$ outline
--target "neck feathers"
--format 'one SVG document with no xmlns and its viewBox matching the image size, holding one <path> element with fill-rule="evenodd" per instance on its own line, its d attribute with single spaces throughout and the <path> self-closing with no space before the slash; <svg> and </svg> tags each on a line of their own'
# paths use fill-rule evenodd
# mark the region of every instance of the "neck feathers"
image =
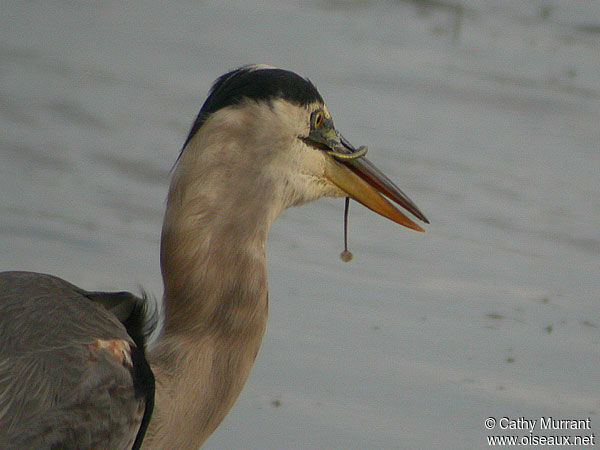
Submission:
<svg viewBox="0 0 600 450">
<path fill-rule="evenodd" d="M 214 130 L 205 134 L 201 132 L 192 140 L 178 162 L 170 189 L 161 240 L 161 265 L 165 289 L 164 300 L 165 321 L 161 336 L 150 357 L 157 380 L 157 393 L 155 413 L 149 432 L 150 448 L 197 448 L 214 430 L 226 415 L 243 387 L 258 351 L 267 321 L 267 281 L 265 263 L 265 246 L 268 227 L 279 211 L 272 201 L 273 193 L 269 183 L 260 179 L 260 174 L 246 174 L 242 143 L 234 140 L 227 145 L 240 147 L 228 149 L 229 158 L 216 154 L 223 143 L 202 140 L 205 135 L 214 136 Z"/>
<path fill-rule="evenodd" d="M 257 167 L 247 161 L 253 155 L 247 150 L 241 135 L 239 139 L 229 133 L 227 142 L 217 137 L 223 135 L 218 128 L 199 132 L 183 153 L 175 170 L 169 194 L 161 241 L 161 264 L 165 289 L 165 331 L 198 333 L 209 332 L 235 333 L 245 326 L 251 326 L 254 319 L 261 320 L 259 310 L 266 299 L 267 287 L 265 263 L 265 246 L 268 227 L 281 208 L 272 204 L 273 193 L 272 184 L 267 177 L 261 177 L 260 173 L 250 173 L 248 167 Z M 209 121 L 203 126 L 209 128 L 214 124 Z"/>
</svg>

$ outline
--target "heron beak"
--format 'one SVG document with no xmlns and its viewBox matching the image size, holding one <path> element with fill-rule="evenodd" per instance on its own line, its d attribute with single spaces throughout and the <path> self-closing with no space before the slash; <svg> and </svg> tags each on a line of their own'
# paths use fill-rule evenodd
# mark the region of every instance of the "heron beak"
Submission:
<svg viewBox="0 0 600 450">
<path fill-rule="evenodd" d="M 403 208 L 425 223 L 430 222 L 409 197 L 375 166 L 363 156 L 348 159 L 336 157 L 336 154 L 350 155 L 360 150 L 355 149 L 340 133 L 334 131 L 338 139 L 332 139 L 330 132 L 326 144 L 321 139 L 320 144 L 325 144 L 330 149 L 329 154 L 333 156 L 327 159 L 326 172 L 326 177 L 350 197 L 377 213 L 399 224 L 414 230 L 424 232 L 425 230 L 399 210 L 391 201 Z"/>
</svg>

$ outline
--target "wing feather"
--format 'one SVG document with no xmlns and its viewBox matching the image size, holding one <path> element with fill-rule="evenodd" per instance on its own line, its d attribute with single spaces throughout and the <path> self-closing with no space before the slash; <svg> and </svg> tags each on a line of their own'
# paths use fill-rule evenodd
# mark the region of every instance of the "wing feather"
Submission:
<svg viewBox="0 0 600 450">
<path fill-rule="evenodd" d="M 132 448 L 143 422 L 142 438 L 151 412 L 154 385 L 151 371 L 144 357 L 144 342 L 131 337 L 120 319 L 131 319 L 135 311 L 139 312 L 139 299 L 131 294 L 118 293 L 120 318 L 109 311 L 108 305 L 98 301 L 99 293 L 88 293 L 58 278 L 47 275 L 24 272 L 6 272 L 0 274 L 0 448 Z M 108 302 L 112 294 L 106 292 L 103 298 Z M 140 382 L 146 389 L 139 389 Z"/>
</svg>

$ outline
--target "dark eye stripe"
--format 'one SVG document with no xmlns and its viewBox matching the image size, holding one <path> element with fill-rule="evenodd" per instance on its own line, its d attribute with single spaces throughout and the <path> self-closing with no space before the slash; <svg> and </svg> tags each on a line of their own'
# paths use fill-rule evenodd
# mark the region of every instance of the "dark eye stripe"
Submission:
<svg viewBox="0 0 600 450">
<path fill-rule="evenodd" d="M 244 99 L 252 99 L 258 101 L 269 101 L 277 98 L 281 98 L 296 104 L 303 106 L 318 102 L 322 104 L 323 100 L 316 88 L 309 80 L 302 77 L 293 72 L 280 69 L 257 69 L 253 66 L 244 66 L 220 77 L 213 86 L 192 127 L 184 145 L 184 148 L 205 121 L 207 117 L 222 108 L 240 103 Z"/>
</svg>

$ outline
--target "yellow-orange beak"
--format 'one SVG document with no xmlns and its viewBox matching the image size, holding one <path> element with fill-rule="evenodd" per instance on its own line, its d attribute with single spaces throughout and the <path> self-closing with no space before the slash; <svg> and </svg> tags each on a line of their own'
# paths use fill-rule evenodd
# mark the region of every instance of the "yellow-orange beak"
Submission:
<svg viewBox="0 0 600 450">
<path fill-rule="evenodd" d="M 368 160 L 363 156 L 352 158 L 352 154 L 360 150 L 356 150 L 342 135 L 333 128 L 333 122 L 328 129 L 311 132 L 307 140 L 313 142 L 328 152 L 331 157 L 327 159 L 326 174 L 327 178 L 352 198 L 375 212 L 399 224 L 417 231 L 424 232 L 424 229 L 409 218 L 394 205 L 391 200 L 425 223 L 430 222 L 406 194 Z"/>
<path fill-rule="evenodd" d="M 326 170 L 326 177 L 349 195 L 352 198 L 375 212 L 399 224 L 417 231 L 424 232 L 425 230 L 404 214 L 386 198 L 382 194 L 386 195 L 425 222 L 429 223 L 427 219 L 407 196 L 385 177 L 379 170 L 363 157 L 342 163 L 333 159 L 329 160 Z M 384 176 L 379 178 L 378 174 Z"/>
</svg>

